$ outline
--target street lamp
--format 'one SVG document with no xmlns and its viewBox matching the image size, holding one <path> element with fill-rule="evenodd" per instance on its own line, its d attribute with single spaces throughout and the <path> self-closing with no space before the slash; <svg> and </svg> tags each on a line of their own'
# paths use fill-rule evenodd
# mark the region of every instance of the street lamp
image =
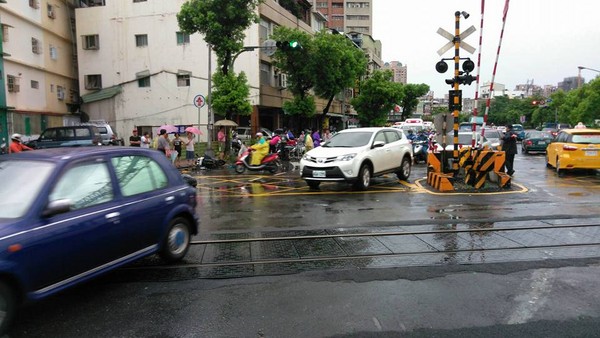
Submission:
<svg viewBox="0 0 600 338">
<path fill-rule="evenodd" d="M 582 87 L 581 86 L 581 70 L 584 69 L 591 70 L 600 73 L 600 70 L 598 70 L 582 66 L 578 66 L 578 88 Z"/>
</svg>

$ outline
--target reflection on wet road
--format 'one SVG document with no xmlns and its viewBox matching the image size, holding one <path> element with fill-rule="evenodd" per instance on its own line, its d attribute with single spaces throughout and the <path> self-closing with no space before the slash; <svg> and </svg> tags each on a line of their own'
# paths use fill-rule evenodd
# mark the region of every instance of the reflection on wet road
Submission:
<svg viewBox="0 0 600 338">
<path fill-rule="evenodd" d="M 288 273 L 324 268 L 348 268 L 480 263 L 573 258 L 600 257 L 600 175 L 596 172 L 573 172 L 560 177 L 546 167 L 542 156 L 518 156 L 515 164 L 516 172 L 511 188 L 500 192 L 439 193 L 430 189 L 425 182 L 426 170 L 425 165 L 415 165 L 409 182 L 400 181 L 392 174 L 374 178 L 368 191 L 355 191 L 350 184 L 324 183 L 316 190 L 310 189 L 295 170 L 274 175 L 263 173 L 238 175 L 228 169 L 197 173 L 201 224 L 201 233 L 193 239 L 195 243 L 185 264 L 176 268 L 198 276 L 209 277 L 246 276 Z"/>
</svg>

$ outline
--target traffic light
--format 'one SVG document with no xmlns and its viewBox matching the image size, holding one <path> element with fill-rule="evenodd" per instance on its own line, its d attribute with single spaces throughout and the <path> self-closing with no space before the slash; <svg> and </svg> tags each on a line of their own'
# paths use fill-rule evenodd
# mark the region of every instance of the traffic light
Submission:
<svg viewBox="0 0 600 338">
<path fill-rule="evenodd" d="M 300 49 L 302 48 L 300 44 L 297 40 L 291 40 L 289 41 L 277 41 L 276 43 L 276 47 L 281 50 L 284 51 L 288 51 Z"/>
</svg>

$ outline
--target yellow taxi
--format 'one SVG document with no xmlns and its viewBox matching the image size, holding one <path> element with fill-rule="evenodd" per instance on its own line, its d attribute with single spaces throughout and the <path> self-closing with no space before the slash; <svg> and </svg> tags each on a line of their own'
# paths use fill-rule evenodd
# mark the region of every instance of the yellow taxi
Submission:
<svg viewBox="0 0 600 338">
<path fill-rule="evenodd" d="M 565 170 L 578 169 L 600 169 L 600 129 L 592 129 L 587 128 L 583 129 L 562 129 L 548 146 L 546 150 L 547 154 L 546 160 L 548 168 L 555 168 L 558 175 L 562 174 Z"/>
</svg>

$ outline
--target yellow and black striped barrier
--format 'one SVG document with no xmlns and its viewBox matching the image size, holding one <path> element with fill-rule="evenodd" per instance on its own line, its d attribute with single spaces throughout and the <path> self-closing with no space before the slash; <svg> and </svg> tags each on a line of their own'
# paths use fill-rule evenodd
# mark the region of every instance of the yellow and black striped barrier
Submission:
<svg viewBox="0 0 600 338">
<path fill-rule="evenodd" d="M 445 174 L 437 172 L 429 171 L 427 179 L 428 184 L 439 191 L 443 192 L 452 191 L 454 190 L 453 183 L 452 184 L 453 176 L 450 174 Z"/>
</svg>

